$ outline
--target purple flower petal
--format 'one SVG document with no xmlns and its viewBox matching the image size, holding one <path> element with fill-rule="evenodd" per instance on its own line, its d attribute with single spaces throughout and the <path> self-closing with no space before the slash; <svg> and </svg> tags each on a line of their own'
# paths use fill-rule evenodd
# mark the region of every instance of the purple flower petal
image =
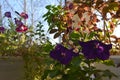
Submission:
<svg viewBox="0 0 120 80">
<path fill-rule="evenodd" d="M 0 26 L 0 33 L 4 33 L 5 29 L 3 26 Z"/>
<path fill-rule="evenodd" d="M 111 44 L 107 45 L 97 40 L 90 40 L 92 41 L 83 42 L 79 41 L 79 43 L 82 48 L 82 52 L 87 59 L 94 59 L 98 58 L 102 60 L 104 60 L 108 59 L 110 55 L 109 51 L 112 47 L 112 45 Z"/>
<path fill-rule="evenodd" d="M 56 49 L 53 49 L 50 53 L 50 57 L 58 61 L 62 64 L 66 65 L 70 63 L 70 62 L 74 56 L 78 56 L 76 54 L 78 53 L 74 53 L 72 49 L 70 50 L 61 45 L 62 44 L 56 44 L 58 45 L 54 48 Z"/>
</svg>

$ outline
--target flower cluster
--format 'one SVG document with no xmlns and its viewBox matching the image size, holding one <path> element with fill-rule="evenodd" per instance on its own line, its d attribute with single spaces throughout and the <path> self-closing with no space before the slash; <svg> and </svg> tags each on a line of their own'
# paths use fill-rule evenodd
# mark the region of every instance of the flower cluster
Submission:
<svg viewBox="0 0 120 80">
<path fill-rule="evenodd" d="M 18 32 L 25 32 L 29 29 L 28 28 L 22 21 L 22 17 L 24 19 L 28 19 L 28 14 L 27 14 L 24 12 L 21 13 L 21 14 L 16 11 L 14 12 L 21 17 L 19 18 L 21 19 L 15 18 L 14 17 L 16 28 L 15 30 Z M 11 13 L 12 12 L 5 12 L 4 16 L 8 18 L 10 20 L 12 18 Z"/>
<path fill-rule="evenodd" d="M 50 56 L 54 59 L 58 61 L 62 64 L 66 64 L 64 65 L 69 64 L 73 57 L 74 57 L 79 55 L 79 53 L 72 52 L 74 51 L 71 49 L 70 50 L 66 48 L 60 44 L 57 44 L 55 48 L 55 49 L 50 52 Z"/>
<path fill-rule="evenodd" d="M 112 45 L 111 44 L 107 45 L 101 42 L 102 41 L 94 40 L 90 40 L 92 41 L 84 42 L 79 41 L 79 43 L 82 48 L 82 52 L 87 59 L 94 59 L 99 58 L 97 59 L 105 60 L 109 59 L 110 53 L 109 52 L 112 47 Z"/>
<path fill-rule="evenodd" d="M 109 52 L 112 47 L 112 44 L 108 44 L 108 45 L 101 42 L 101 41 L 96 40 L 93 40 L 85 42 L 79 41 L 79 43 L 82 48 L 82 52 L 84 55 L 86 59 L 96 59 L 105 60 L 109 59 L 110 53 Z M 58 61 L 62 64 L 66 64 L 65 65 L 69 64 L 73 57 L 74 58 L 75 56 L 79 56 L 79 52 L 77 53 L 74 52 L 74 49 L 70 49 L 70 50 L 66 48 L 60 44 L 57 44 L 55 48 L 56 49 L 54 49 L 50 52 L 50 56 L 54 59 Z"/>
</svg>

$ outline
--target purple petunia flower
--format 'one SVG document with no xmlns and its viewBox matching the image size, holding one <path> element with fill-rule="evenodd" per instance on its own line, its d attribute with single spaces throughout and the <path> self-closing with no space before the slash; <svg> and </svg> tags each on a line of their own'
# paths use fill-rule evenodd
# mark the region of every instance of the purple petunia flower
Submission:
<svg viewBox="0 0 120 80">
<path fill-rule="evenodd" d="M 5 17 L 10 18 L 11 18 L 11 12 L 5 12 L 4 16 L 5 14 Z"/>
<path fill-rule="evenodd" d="M 112 47 L 112 44 L 108 44 L 108 45 L 105 44 L 100 41 L 96 40 L 90 40 L 92 41 L 83 42 L 79 41 L 79 43 L 82 48 L 82 52 L 87 59 L 96 59 L 97 58 L 103 60 L 107 60 L 108 59 L 110 55 L 109 51 Z"/>
<path fill-rule="evenodd" d="M 17 19 L 18 18 L 14 18 L 15 22 L 15 24 L 19 27 L 23 25 L 23 22 L 22 21 Z"/>
<path fill-rule="evenodd" d="M 56 44 L 58 45 L 54 48 L 56 49 L 53 49 L 50 53 L 50 57 L 51 57 L 56 60 L 60 62 L 62 64 L 67 65 L 69 62 L 70 64 L 70 62 L 74 56 L 78 56 L 74 54 L 78 54 L 73 52 L 73 51 L 66 48 L 60 44 Z"/>
<path fill-rule="evenodd" d="M 5 29 L 4 27 L 0 26 L 0 33 L 4 33 Z"/>
</svg>

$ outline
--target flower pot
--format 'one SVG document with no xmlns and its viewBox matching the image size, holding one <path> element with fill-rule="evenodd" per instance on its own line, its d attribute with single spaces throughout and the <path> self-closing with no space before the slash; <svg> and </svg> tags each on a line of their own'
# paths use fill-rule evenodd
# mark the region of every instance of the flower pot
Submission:
<svg viewBox="0 0 120 80">
<path fill-rule="evenodd" d="M 23 80 L 24 74 L 24 66 L 23 61 L 21 57 L 0 57 L 0 80 Z"/>
<path fill-rule="evenodd" d="M 95 64 L 95 66 L 99 69 L 103 70 L 107 69 L 114 73 L 118 76 L 118 78 L 114 77 L 111 79 L 112 80 L 120 80 L 120 65 L 118 68 L 118 64 L 120 64 L 120 55 L 113 55 L 109 57 L 111 58 L 110 59 L 114 61 L 115 65 L 115 67 L 111 66 L 107 66 L 103 64 Z M 103 78 L 103 80 L 110 80 L 109 78 Z"/>
</svg>

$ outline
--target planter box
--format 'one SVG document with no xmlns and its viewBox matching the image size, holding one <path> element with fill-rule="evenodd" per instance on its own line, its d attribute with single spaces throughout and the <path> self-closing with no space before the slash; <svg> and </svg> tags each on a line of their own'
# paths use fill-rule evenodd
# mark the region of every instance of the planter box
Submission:
<svg viewBox="0 0 120 80">
<path fill-rule="evenodd" d="M 0 57 L 0 80 L 23 80 L 24 74 L 24 65 L 23 61 L 21 57 Z"/>
<path fill-rule="evenodd" d="M 116 56 L 118 55 L 114 56 L 111 56 L 110 59 L 112 59 L 114 62 L 116 66 L 116 67 L 109 66 L 107 66 L 103 64 L 96 64 L 96 66 L 98 69 L 102 69 L 103 70 L 108 69 L 114 73 L 118 76 L 118 78 L 114 77 L 110 80 L 114 80 L 120 80 L 120 67 L 117 67 L 118 63 L 119 65 L 120 63 L 120 56 Z M 108 78 L 103 78 L 103 80 L 109 80 Z"/>
</svg>

